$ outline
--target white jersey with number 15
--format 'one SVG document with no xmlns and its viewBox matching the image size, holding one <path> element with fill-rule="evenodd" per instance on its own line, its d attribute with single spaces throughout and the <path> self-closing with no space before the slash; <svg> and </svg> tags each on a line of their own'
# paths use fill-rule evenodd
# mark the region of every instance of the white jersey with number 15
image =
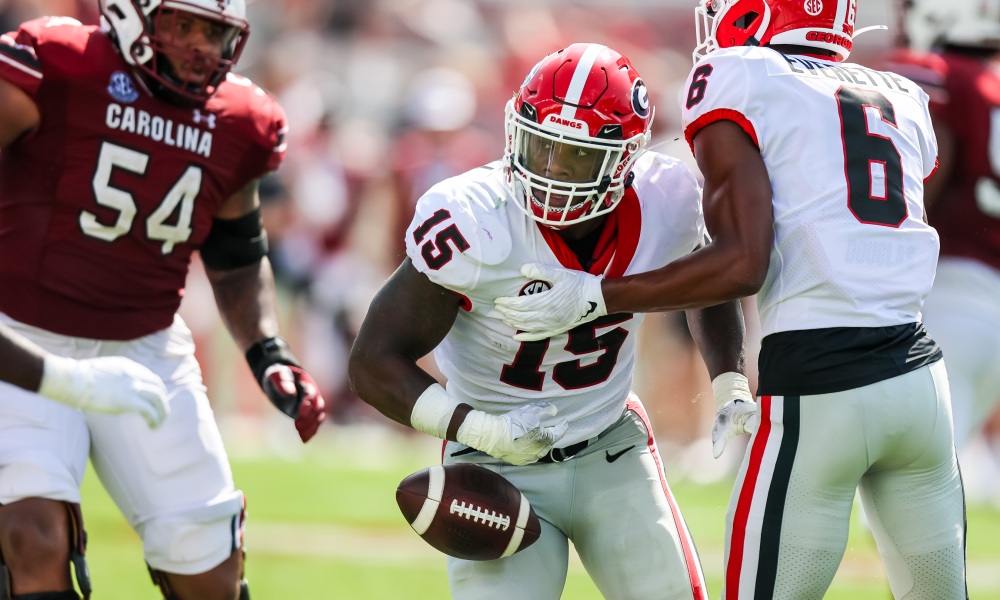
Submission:
<svg viewBox="0 0 1000 600">
<path fill-rule="evenodd" d="M 480 410 L 500 414 L 537 399 L 552 402 L 571 425 L 560 445 L 568 445 L 598 435 L 619 418 L 631 387 L 636 338 L 642 315 L 622 314 L 608 315 L 544 341 L 519 343 L 512 338 L 514 331 L 502 322 L 493 309 L 495 298 L 544 290 L 547 284 L 528 280 L 519 273 L 522 265 L 530 262 L 580 269 L 579 262 L 555 231 L 540 225 L 515 206 L 498 162 L 446 180 L 430 189 L 418 202 L 414 218 L 406 234 L 407 253 L 414 266 L 437 284 L 458 294 L 464 303 L 455 324 L 434 353 L 439 367 L 448 380 L 448 393 Z M 649 151 L 636 160 L 634 184 L 608 218 L 597 246 L 597 259 L 589 271 L 615 277 L 656 269 L 693 251 L 705 237 L 699 186 L 691 171 L 680 161 Z"/>
</svg>

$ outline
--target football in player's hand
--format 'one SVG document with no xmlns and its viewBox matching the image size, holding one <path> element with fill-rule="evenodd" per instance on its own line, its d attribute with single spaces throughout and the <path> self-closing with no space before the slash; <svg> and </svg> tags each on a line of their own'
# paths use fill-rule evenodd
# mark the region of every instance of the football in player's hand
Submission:
<svg viewBox="0 0 1000 600">
<path fill-rule="evenodd" d="M 484 467 L 472 464 L 454 464 L 445 466 L 433 466 L 411 474 L 400 483 L 396 492 L 396 500 L 403 515 L 414 530 L 433 547 L 449 555 L 466 560 L 491 560 L 508 556 L 526 548 L 537 540 L 541 532 L 539 518 L 519 489 L 502 476 Z"/>
</svg>

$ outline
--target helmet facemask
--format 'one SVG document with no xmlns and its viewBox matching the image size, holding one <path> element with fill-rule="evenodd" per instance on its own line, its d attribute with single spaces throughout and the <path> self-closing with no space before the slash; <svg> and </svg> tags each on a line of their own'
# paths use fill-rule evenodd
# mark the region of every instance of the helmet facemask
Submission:
<svg viewBox="0 0 1000 600">
<path fill-rule="evenodd" d="M 202 105 L 213 95 L 239 58 L 249 34 L 249 25 L 246 20 L 243 0 L 150 0 L 144 3 L 133 0 L 101 0 L 103 20 L 125 60 L 135 68 L 150 91 L 165 100 L 182 105 Z M 181 41 L 195 28 L 204 38 L 203 46 L 218 46 L 218 52 L 208 52 L 190 47 L 194 42 Z"/>
<path fill-rule="evenodd" d="M 518 207 L 538 222 L 551 227 L 561 228 L 607 214 L 615 208 L 632 180 L 631 167 L 650 138 L 648 131 L 626 140 L 597 138 L 571 133 L 549 125 L 537 123 L 515 112 L 513 100 L 507 104 L 506 117 L 509 150 L 506 161 Z M 608 133 L 613 136 L 616 128 L 608 127 Z"/>
</svg>

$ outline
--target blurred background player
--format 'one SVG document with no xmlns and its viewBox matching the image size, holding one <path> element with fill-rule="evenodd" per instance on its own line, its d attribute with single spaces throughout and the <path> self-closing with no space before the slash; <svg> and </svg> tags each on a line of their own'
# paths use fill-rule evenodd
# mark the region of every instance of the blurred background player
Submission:
<svg viewBox="0 0 1000 600">
<path fill-rule="evenodd" d="M 956 442 L 961 452 L 968 494 L 1000 503 L 1000 466 L 984 429 L 1000 400 L 1000 231 L 1000 0 L 955 0 L 948 2 L 917 0 L 903 4 L 903 44 L 909 47 L 890 56 L 886 68 L 903 74 L 922 86 L 930 97 L 930 108 L 939 145 L 939 169 L 924 189 L 929 221 L 941 237 L 941 256 L 934 285 L 924 305 L 923 318 L 928 329 L 941 346 L 947 360 L 954 415 Z"/>
<path fill-rule="evenodd" d="M 82 413 L 12 386 L 0 386 L 0 551 L 6 595 L 16 598 L 75 599 L 69 566 L 72 562 L 82 594 L 89 597 L 79 491 L 88 455 L 109 494 L 143 541 L 145 557 L 154 581 L 169 600 L 230 600 L 248 595 L 242 567 L 243 494 L 236 488 L 205 391 L 189 329 L 177 314 L 192 253 L 199 250 L 221 316 L 269 400 L 294 420 L 302 441 L 312 438 L 325 415 L 323 399 L 311 377 L 302 370 L 278 334 L 273 284 L 260 217 L 257 179 L 278 167 L 284 154 L 286 130 L 282 108 L 251 81 L 230 74 L 249 33 L 243 0 L 126 1 L 101 0 L 102 27 L 84 26 L 72 19 L 55 17 L 29 21 L 0 38 L 0 290 L 0 322 L 54 354 L 80 358 L 123 355 L 149 367 L 166 384 L 171 414 L 157 430 L 139 429 L 125 416 Z"/>
<path fill-rule="evenodd" d="M 520 273 L 521 263 L 532 260 L 615 277 L 665 264 L 691 253 L 705 241 L 698 184 L 683 162 L 647 151 L 654 111 L 644 82 L 627 58 L 604 45 L 577 43 L 546 56 L 531 69 L 505 108 L 507 139 L 503 159 L 437 183 L 421 197 L 406 235 L 407 258 L 377 295 L 351 352 L 351 381 L 359 396 L 395 421 L 445 440 L 444 463 L 472 462 L 502 473 L 524 493 L 542 520 L 542 537 L 527 550 L 496 561 L 477 562 L 448 557 L 449 585 L 454 598 L 465 600 L 505 597 L 556 600 L 564 593 L 570 540 L 605 599 L 706 599 L 708 595 L 697 553 L 667 482 L 646 410 L 631 389 L 639 316 L 617 313 L 548 339 L 516 344 L 492 307 L 497 295 L 543 292 L 544 283 Z M 692 327 L 712 376 L 743 370 L 743 323 L 738 303 L 731 302 L 690 313 Z M 448 384 L 446 389 L 416 363 L 432 349 Z"/>
</svg>

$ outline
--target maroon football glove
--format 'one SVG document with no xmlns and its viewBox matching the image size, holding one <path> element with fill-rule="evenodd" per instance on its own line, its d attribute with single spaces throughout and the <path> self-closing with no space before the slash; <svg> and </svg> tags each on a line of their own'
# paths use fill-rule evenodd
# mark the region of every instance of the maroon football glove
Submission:
<svg viewBox="0 0 1000 600">
<path fill-rule="evenodd" d="M 326 415 L 326 405 L 317 385 L 311 376 L 302 369 L 282 338 L 275 337 L 259 341 L 247 351 L 246 356 L 248 363 L 263 391 L 270 401 L 282 412 L 295 420 L 295 426 L 303 443 L 313 438 Z"/>
<path fill-rule="evenodd" d="M 322 421 L 326 419 L 325 402 L 313 378 L 300 367 L 283 364 L 273 364 L 265 372 L 261 386 L 270 401 L 284 413 L 295 419 L 295 426 L 301 439 L 305 443 L 315 435 Z"/>
</svg>

